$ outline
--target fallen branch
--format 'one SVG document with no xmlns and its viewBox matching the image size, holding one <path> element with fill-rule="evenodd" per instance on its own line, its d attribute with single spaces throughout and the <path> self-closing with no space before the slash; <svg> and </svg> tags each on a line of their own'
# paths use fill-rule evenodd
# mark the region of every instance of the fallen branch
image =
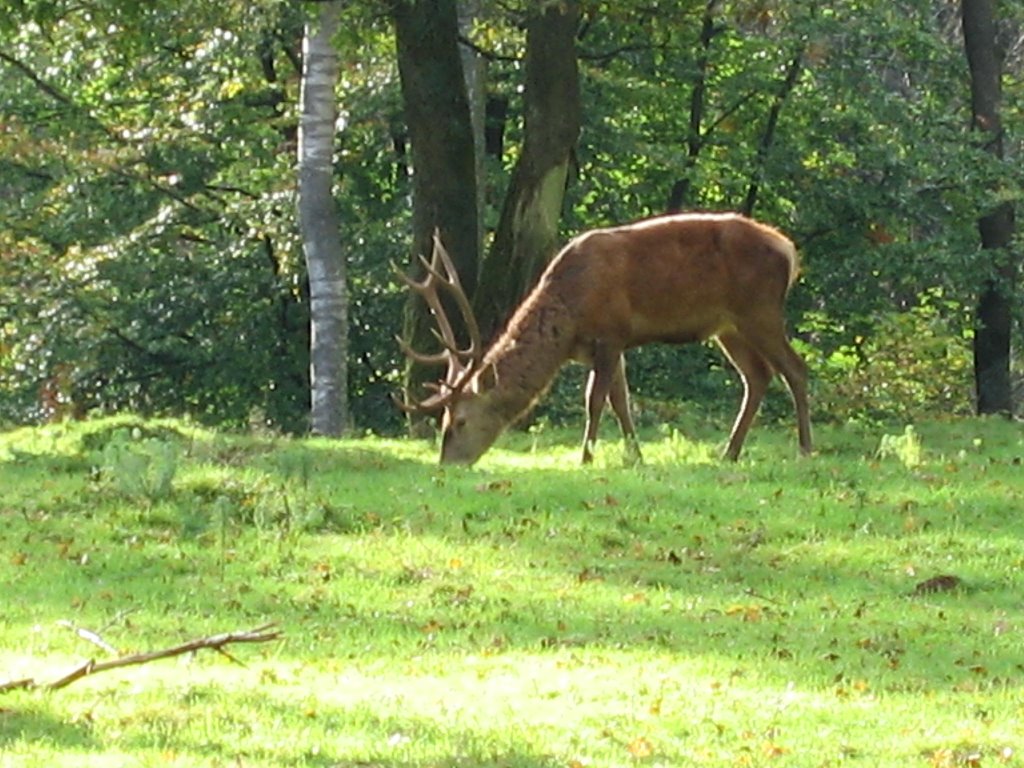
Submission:
<svg viewBox="0 0 1024 768">
<path fill-rule="evenodd" d="M 78 627 L 68 620 L 59 620 L 57 624 L 67 629 L 75 634 L 80 638 L 101 648 L 108 653 L 117 656 L 118 650 L 104 640 L 99 633 L 84 628 Z"/>
<path fill-rule="evenodd" d="M 0 683 L 0 694 L 15 690 L 41 688 L 47 690 L 57 690 L 63 688 L 80 679 L 101 672 L 117 668 L 144 664 L 153 661 L 207 649 L 215 650 L 237 663 L 242 663 L 223 650 L 226 645 L 240 643 L 258 643 L 269 642 L 280 638 L 283 634 L 272 622 L 248 631 L 231 632 L 199 638 L 168 648 L 101 661 L 90 660 L 51 682 L 42 684 L 31 678 Z"/>
<path fill-rule="evenodd" d="M 17 690 L 26 689 L 34 687 L 34 679 L 28 677 L 27 679 L 13 680 L 0 684 L 0 694 L 6 693 L 13 690 Z"/>
</svg>

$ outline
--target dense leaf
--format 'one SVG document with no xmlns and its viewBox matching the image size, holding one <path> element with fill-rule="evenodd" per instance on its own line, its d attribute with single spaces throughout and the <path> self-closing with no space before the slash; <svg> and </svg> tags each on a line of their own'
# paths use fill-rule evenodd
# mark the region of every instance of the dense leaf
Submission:
<svg viewBox="0 0 1024 768">
<path fill-rule="evenodd" d="M 186 413 L 213 422 L 303 431 L 308 421 L 308 289 L 296 232 L 294 166 L 302 21 L 313 9 L 280 0 L 245 2 L 66 3 L 23 0 L 4 16 L 0 60 L 0 217 L 0 420 L 23 422 L 94 409 Z M 1022 166 L 995 158 L 969 129 L 971 116 L 958 6 L 929 0 L 841 0 L 797 6 L 748 0 L 585 3 L 578 32 L 583 124 L 567 186 L 560 236 L 662 212 L 682 187 L 688 209 L 737 209 L 756 185 L 755 215 L 782 228 L 800 244 L 805 272 L 790 301 L 791 323 L 814 362 L 819 419 L 867 408 L 870 415 L 956 410 L 972 396 L 971 370 L 951 365 L 935 385 L 936 348 L 961 350 L 974 328 L 969 308 L 1000 266 L 979 252 L 976 220 L 996 205 L 1021 200 Z M 347 7 L 336 43 L 341 58 L 335 197 L 341 216 L 350 291 L 349 389 L 356 426 L 391 432 L 401 424 L 387 397 L 399 385 L 402 293 L 388 264 L 407 259 L 411 237 L 411 152 L 401 102 L 392 28 L 384 6 Z M 484 245 L 492 236 L 522 141 L 526 4 L 506 3 L 484 9 L 465 33 L 487 63 L 488 134 Z M 715 411 L 729 411 L 737 395 L 715 352 L 644 349 L 631 356 L 631 380 L 641 400 L 689 398 Z M 1007 157 L 1019 157 L 1023 50 L 1020 9 L 1001 2 L 1000 40 L 1006 51 L 1003 106 Z M 548 403 L 548 417 L 576 414 L 577 389 L 570 374 Z M 898 397 L 870 404 L 870 389 L 903 372 Z M 848 351 L 882 348 L 900 346 L 888 366 Z M 839 360 L 862 385 L 856 398 L 835 372 Z M 927 303 L 935 318 L 923 319 L 916 309 Z M 1020 344 L 1019 306 L 1012 340 Z"/>
</svg>

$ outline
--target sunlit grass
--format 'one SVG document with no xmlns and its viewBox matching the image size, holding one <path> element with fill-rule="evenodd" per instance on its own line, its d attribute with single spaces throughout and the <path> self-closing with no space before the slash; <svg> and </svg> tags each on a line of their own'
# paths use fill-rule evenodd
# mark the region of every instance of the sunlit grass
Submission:
<svg viewBox="0 0 1024 768">
<path fill-rule="evenodd" d="M 1017 425 L 987 420 L 915 425 L 915 455 L 878 451 L 885 435 L 905 436 L 904 426 L 818 428 L 819 455 L 799 460 L 791 430 L 758 428 L 737 465 L 715 461 L 721 431 L 655 431 L 644 436 L 644 466 L 629 468 L 610 428 L 593 467 L 580 468 L 576 435 L 554 429 L 509 435 L 473 469 L 436 467 L 436 450 L 426 443 L 370 438 L 337 441 L 238 437 L 179 423 L 124 419 L 10 432 L 0 437 L 0 579 L 9 594 L 0 621 L 0 680 L 31 676 L 45 683 L 100 651 L 57 622 L 93 630 L 123 653 L 169 646 L 193 637 L 277 622 L 287 635 L 280 643 L 227 649 L 245 666 L 211 652 L 96 675 L 60 691 L 13 691 L 0 698 L 0 764 L 7 766 L 478 766 L 763 765 L 768 766 L 1021 765 L 1024 696 L 1020 466 L 1024 443 Z M 117 473 L 160 472 L 159 461 L 173 462 L 169 488 L 133 482 Z M 942 574 L 957 577 L 949 591 L 917 592 L 918 584 Z"/>
</svg>

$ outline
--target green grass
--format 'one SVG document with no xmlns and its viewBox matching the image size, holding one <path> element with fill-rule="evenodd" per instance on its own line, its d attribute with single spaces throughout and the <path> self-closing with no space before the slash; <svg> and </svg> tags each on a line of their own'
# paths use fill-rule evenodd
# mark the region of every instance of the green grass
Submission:
<svg viewBox="0 0 1024 768">
<path fill-rule="evenodd" d="M 880 428 L 817 428 L 818 455 L 797 460 L 792 431 L 759 426 L 737 465 L 713 460 L 722 428 L 697 429 L 693 443 L 673 432 L 645 436 L 645 466 L 626 469 L 614 437 L 601 444 L 596 467 L 580 468 L 575 432 L 510 435 L 474 469 L 441 469 L 427 444 L 373 438 L 340 441 L 242 437 L 213 433 L 182 422 L 121 418 L 0 434 L 0 680 L 28 677 L 52 681 L 86 658 L 106 656 L 57 622 L 93 630 L 123 653 L 167 647 L 194 637 L 278 622 L 284 641 L 227 648 L 244 666 L 210 651 L 95 675 L 60 691 L 12 691 L 0 697 L 0 766 L 258 766 L 578 768 L 582 766 L 1024 766 L 1024 433 L 1018 423 L 975 420 Z M 958 577 L 955 590 L 915 594 L 915 586 L 940 574 Z"/>
</svg>

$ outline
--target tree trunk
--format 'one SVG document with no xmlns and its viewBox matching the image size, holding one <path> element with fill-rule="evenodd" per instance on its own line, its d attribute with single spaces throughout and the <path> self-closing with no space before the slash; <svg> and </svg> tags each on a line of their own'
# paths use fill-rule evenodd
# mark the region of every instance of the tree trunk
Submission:
<svg viewBox="0 0 1024 768">
<path fill-rule="evenodd" d="M 742 206 L 740 210 L 745 216 L 752 216 L 769 153 L 773 144 L 778 121 L 783 104 L 796 85 L 801 70 L 803 54 L 803 45 L 794 55 L 787 68 L 787 73 L 776 94 L 769 111 L 768 119 L 757 150 L 752 177 Z"/>
<path fill-rule="evenodd" d="M 341 3 L 336 0 L 320 5 L 317 22 L 307 22 L 304 30 L 298 156 L 298 207 L 300 228 L 309 279 L 310 299 L 310 351 L 311 429 L 314 434 L 340 436 L 348 426 L 347 373 L 347 302 L 345 264 L 343 258 L 337 210 L 333 196 L 333 149 L 337 111 L 335 88 L 338 76 L 338 62 L 332 39 L 338 25 Z"/>
<path fill-rule="evenodd" d="M 1012 415 L 1013 403 L 1010 364 L 1012 313 L 1011 299 L 1016 268 L 1009 250 L 1014 232 L 1014 210 L 1007 201 L 978 219 L 978 225 L 983 249 L 991 253 L 989 276 L 983 281 L 975 315 L 974 366 L 978 414 Z M 1000 115 L 1002 61 L 997 45 L 994 0 L 962 0 L 961 7 L 965 50 L 971 76 L 972 126 L 986 137 L 986 149 L 998 158 L 1003 159 L 1003 132 Z"/>
<path fill-rule="evenodd" d="M 474 305 L 483 338 L 489 338 L 507 318 L 557 249 L 559 240 L 558 229 L 570 165 L 580 130 L 581 105 L 576 47 L 575 43 L 580 14 L 579 3 L 575 0 L 548 4 L 528 20 L 524 102 L 524 145 L 510 183 L 492 247 L 484 262 Z"/>
<path fill-rule="evenodd" d="M 478 238 L 477 253 L 481 253 L 484 228 L 485 194 L 485 151 L 486 93 L 486 60 L 474 49 L 468 45 L 460 45 L 460 50 L 474 142 L 474 157 L 477 199 L 476 204 Z M 465 38 L 469 38 L 474 24 L 479 18 L 481 13 L 481 0 L 458 0 L 458 24 L 460 35 Z"/>
<path fill-rule="evenodd" d="M 458 39 L 458 20 L 455 0 L 392 0 L 391 11 L 395 25 L 397 53 L 405 116 L 411 145 L 413 209 L 413 259 L 418 255 L 430 256 L 432 232 L 437 228 L 468 293 L 472 291 L 477 281 L 480 241 L 477 207 L 477 186 L 474 138 Z M 411 299 L 406 310 L 404 337 L 416 350 L 437 349 L 437 343 L 430 331 L 434 324 L 423 302 Z M 406 372 L 406 387 L 412 400 L 423 397 L 422 384 L 439 379 L 438 369 L 410 362 Z M 465 328 L 453 306 L 449 314 L 457 334 Z M 411 423 L 414 432 L 423 432 L 422 418 Z"/>
<path fill-rule="evenodd" d="M 715 23 L 716 0 L 707 0 L 702 19 L 699 54 L 696 63 L 696 71 L 690 97 L 689 128 L 686 141 L 687 155 L 682 174 L 672 187 L 667 203 L 667 213 L 678 213 L 690 200 L 694 172 L 704 141 L 702 125 L 704 112 L 707 72 L 710 59 L 710 47 L 719 29 Z"/>
</svg>

